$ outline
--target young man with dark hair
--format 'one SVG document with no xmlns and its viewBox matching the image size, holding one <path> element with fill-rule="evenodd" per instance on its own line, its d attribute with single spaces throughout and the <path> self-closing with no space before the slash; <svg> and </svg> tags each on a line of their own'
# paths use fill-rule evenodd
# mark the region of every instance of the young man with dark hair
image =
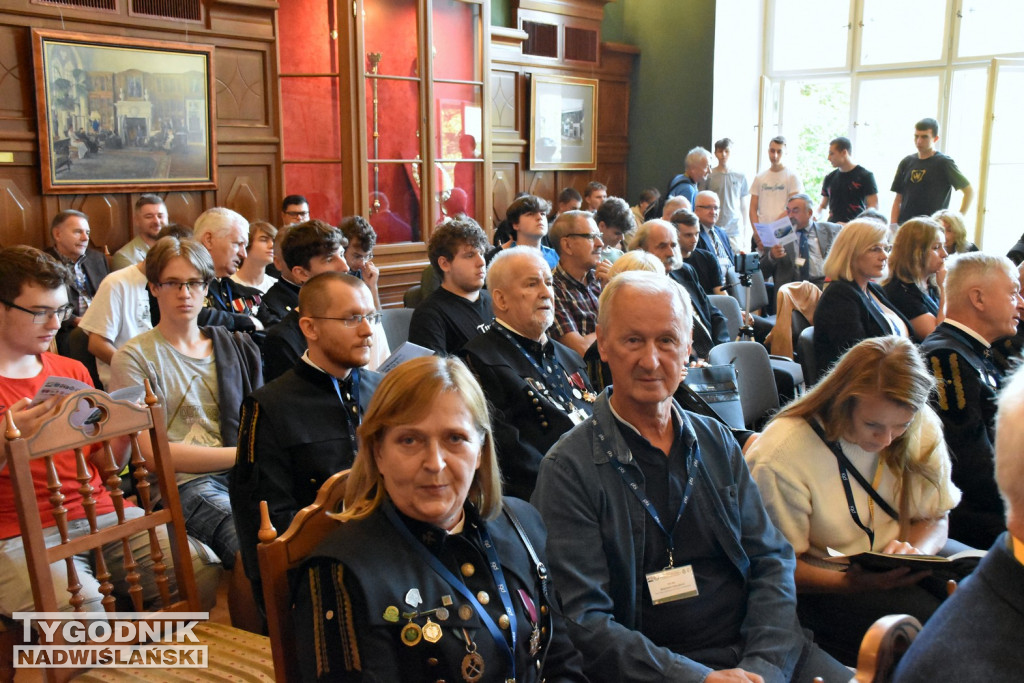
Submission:
<svg viewBox="0 0 1024 683">
<path fill-rule="evenodd" d="M 591 212 L 595 211 L 607 197 L 607 186 L 597 181 L 591 181 L 586 186 L 583 195 L 583 209 Z"/>
<path fill-rule="evenodd" d="M 821 193 L 822 197 L 819 210 L 829 209 L 828 221 L 832 223 L 846 223 L 852 220 L 866 208 L 877 208 L 878 204 L 877 187 L 874 174 L 852 160 L 852 143 L 848 138 L 840 136 L 832 140 L 829 147 L 828 160 L 835 170 L 829 173 L 824 179 Z"/>
<path fill-rule="evenodd" d="M 370 290 L 377 308 L 381 309 L 378 290 L 379 272 L 372 259 L 377 236 L 371 224 L 364 217 L 356 215 L 344 219 L 339 226 L 348 243 L 344 251 L 344 258 L 348 265 L 350 274 L 364 281 Z"/>
<path fill-rule="evenodd" d="M 283 278 L 273 285 L 263 298 L 257 317 L 268 328 L 282 319 L 290 311 L 298 306 L 298 295 L 301 285 L 312 276 L 313 265 L 333 265 L 345 272 L 349 269 L 342 252 L 348 243 L 340 230 L 317 219 L 313 219 L 292 225 L 283 239 L 280 250 L 286 268 L 282 270 Z"/>
<path fill-rule="evenodd" d="M 306 341 L 300 328 L 300 289 L 308 280 L 323 272 L 348 273 L 349 267 L 342 253 L 347 242 L 341 230 L 315 219 L 293 226 L 283 245 L 284 259 L 289 270 L 289 274 L 296 284 L 287 283 L 282 295 L 294 296 L 280 321 L 268 329 L 267 336 L 263 343 L 264 377 L 268 382 L 282 375 L 294 366 L 307 348 Z M 374 369 L 389 356 L 390 350 L 380 321 L 374 323 L 369 368 Z M 284 280 L 279 280 L 274 287 L 280 286 Z"/>
<path fill-rule="evenodd" d="M 558 255 L 552 248 L 543 244 L 543 239 L 547 236 L 548 230 L 547 214 L 550 210 L 550 203 L 542 198 L 532 195 L 525 195 L 516 199 L 506 210 L 506 220 L 511 228 L 513 235 L 512 240 L 502 244 L 499 250 L 493 251 L 489 254 L 490 259 L 496 255 L 497 251 L 519 245 L 526 246 L 539 249 L 551 268 L 555 267 L 558 262 Z"/>
<path fill-rule="evenodd" d="M 729 238 L 734 249 L 739 249 L 746 240 L 749 202 L 749 188 L 746 175 L 742 172 L 729 167 L 729 162 L 733 141 L 727 137 L 715 141 L 713 153 L 718 162 L 699 189 L 713 191 L 719 196 L 721 211 L 715 224 L 722 228 Z"/>
<path fill-rule="evenodd" d="M 602 234 L 602 239 L 606 248 L 602 255 L 605 260 L 614 263 L 622 254 L 625 249 L 627 235 L 632 235 L 637 227 L 633 214 L 625 200 L 617 197 L 608 197 L 594 213 L 593 218 Z"/>
<path fill-rule="evenodd" d="M 768 224 L 786 215 L 786 203 L 792 195 L 804 191 L 802 183 L 794 171 L 786 167 L 782 162 L 787 143 L 785 137 L 780 135 L 771 139 L 768 148 L 770 168 L 757 175 L 751 185 L 751 196 L 749 210 L 751 226 L 757 223 Z M 755 229 L 754 234 L 755 240 L 759 240 Z"/>
<path fill-rule="evenodd" d="M 281 213 L 282 221 L 282 226 L 285 226 L 300 223 L 309 220 L 310 216 L 309 206 L 306 198 L 302 195 L 294 194 L 285 197 L 282 202 L 282 209 Z"/>
<path fill-rule="evenodd" d="M 935 144 L 939 139 L 939 125 L 934 118 L 926 118 L 916 122 L 914 138 L 918 153 L 907 156 L 900 162 L 890 190 L 896 193 L 891 212 L 891 222 L 900 224 L 916 216 L 929 216 L 939 210 L 949 208 L 953 189 L 963 192 L 959 213 L 966 215 L 975 194 L 969 181 L 962 173 L 954 160 L 935 149 Z"/>
<path fill-rule="evenodd" d="M 109 272 L 106 259 L 101 252 L 91 249 L 89 245 L 90 231 L 87 214 L 74 210 L 65 210 L 58 213 L 51 222 L 51 234 L 53 241 L 53 246 L 45 251 L 67 267 L 72 277 L 67 289 L 69 303 L 74 307 L 74 315 L 62 325 L 56 339 L 58 351 L 63 355 L 69 355 L 68 336 L 84 315 L 97 291 L 100 283 Z"/>
<path fill-rule="evenodd" d="M 441 286 L 414 309 L 409 330 L 409 341 L 432 350 L 439 354 L 451 355 L 457 352 L 466 342 L 487 329 L 493 316 L 490 294 L 483 289 L 486 270 L 484 255 L 487 247 L 486 235 L 476 222 L 468 218 L 448 220 L 434 230 L 428 245 L 428 253 L 431 263 L 441 280 Z"/>
<path fill-rule="evenodd" d="M 74 313 L 65 293 L 71 278 L 66 268 L 45 253 L 26 245 L 0 249 L 0 419 L 10 410 L 14 423 L 26 437 L 34 434 L 45 420 L 53 416 L 62 404 L 62 397 L 51 397 L 34 406 L 30 402 L 49 377 L 66 377 L 92 385 L 90 375 L 81 363 L 46 351 L 61 323 Z M 0 457 L 0 615 L 33 609 L 32 593 L 14 500 L 10 470 Z M 61 505 L 66 511 L 69 536 L 73 539 L 89 531 L 75 452 L 68 451 L 57 454 L 53 461 L 60 486 Z M 36 459 L 30 467 L 36 482 L 37 501 L 48 545 L 60 543 L 51 494 L 46 488 L 47 466 L 43 459 Z M 102 611 L 100 583 L 95 577 L 97 560 L 90 552 L 73 557 L 81 586 L 82 610 Z M 96 466 L 88 474 L 88 485 L 92 487 L 97 529 L 118 524 L 112 498 Z M 217 563 L 204 561 L 197 552 L 192 557 L 204 607 L 213 604 L 220 572 Z M 143 596 L 148 604 L 159 596 L 151 572 L 153 561 L 145 532 L 141 544 L 132 543 L 134 559 L 143 578 Z M 126 570 L 120 542 L 103 547 L 104 559 L 114 585 L 123 585 Z M 68 581 L 66 571 L 52 572 L 58 589 Z M 140 517 L 143 511 L 126 502 L 126 518 Z M 165 557 L 169 557 L 165 534 L 160 532 Z"/>
<path fill-rule="evenodd" d="M 163 200 L 160 196 L 153 194 L 142 194 L 135 203 L 133 215 L 133 224 L 137 235 L 114 254 L 112 261 L 112 270 L 118 270 L 143 261 L 149 249 L 156 241 L 159 230 L 168 224 L 168 213 Z"/>
</svg>

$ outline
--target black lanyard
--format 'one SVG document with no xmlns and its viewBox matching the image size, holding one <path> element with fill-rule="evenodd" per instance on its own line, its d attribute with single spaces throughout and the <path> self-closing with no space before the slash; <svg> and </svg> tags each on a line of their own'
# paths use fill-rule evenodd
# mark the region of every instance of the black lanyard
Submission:
<svg viewBox="0 0 1024 683">
<path fill-rule="evenodd" d="M 666 528 L 659 515 L 638 481 L 626 468 L 616 455 L 609 453 L 613 465 L 625 482 L 666 538 L 669 563 L 667 568 L 674 568 L 674 531 L 686 508 L 691 497 L 694 483 L 701 458 L 698 443 L 694 438 L 692 451 L 686 457 L 687 480 L 681 501 L 679 509 L 671 528 Z M 605 436 L 596 418 L 592 418 L 592 424 L 597 431 L 599 441 L 605 441 Z"/>
<path fill-rule="evenodd" d="M 851 473 L 861 486 L 886 514 L 898 522 L 900 517 L 892 507 L 874 488 L 852 464 L 843 452 L 841 446 L 836 442 L 828 441 L 822 429 L 812 417 L 807 422 L 815 432 L 835 455 L 848 504 L 848 508 L 854 521 L 867 535 L 869 539 L 869 550 L 873 550 L 874 531 L 861 522 L 853 495 L 849 477 Z"/>
<path fill-rule="evenodd" d="M 509 628 L 511 639 L 511 647 L 497 625 L 468 587 L 461 581 L 433 554 L 421 543 L 415 537 L 398 516 L 391 504 L 384 504 L 383 508 L 386 515 L 393 525 L 429 567 L 474 607 L 492 637 L 498 649 L 504 651 L 509 660 L 509 679 L 515 680 L 515 652 L 517 636 L 517 619 L 498 556 L 485 525 L 481 523 L 476 527 L 481 538 L 488 560 L 490 569 L 505 613 L 509 620 Z"/>
<path fill-rule="evenodd" d="M 492 328 L 505 337 L 530 363 L 535 370 L 541 375 L 545 386 L 557 393 L 565 403 L 567 412 L 576 409 L 575 405 L 566 391 L 562 382 L 556 377 L 554 372 L 546 370 L 544 366 L 536 361 L 533 357 L 503 325 L 496 321 L 492 323 Z M 557 359 L 553 357 L 551 361 L 554 367 L 562 370 L 563 375 L 566 374 Z"/>
</svg>

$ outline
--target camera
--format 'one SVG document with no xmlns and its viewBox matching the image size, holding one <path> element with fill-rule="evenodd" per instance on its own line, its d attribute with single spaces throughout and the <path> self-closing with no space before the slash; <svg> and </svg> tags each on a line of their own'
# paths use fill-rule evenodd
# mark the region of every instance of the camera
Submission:
<svg viewBox="0 0 1024 683">
<path fill-rule="evenodd" d="M 740 253 L 734 254 L 734 266 L 735 270 L 738 275 L 750 275 L 759 270 L 760 256 L 756 253 Z"/>
</svg>

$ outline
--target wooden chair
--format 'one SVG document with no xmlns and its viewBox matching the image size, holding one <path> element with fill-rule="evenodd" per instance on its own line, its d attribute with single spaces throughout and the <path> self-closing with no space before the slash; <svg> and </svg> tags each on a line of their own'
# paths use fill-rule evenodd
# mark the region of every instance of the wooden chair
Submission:
<svg viewBox="0 0 1024 683">
<path fill-rule="evenodd" d="M 342 509 L 349 469 L 334 475 L 323 483 L 314 502 L 298 512 L 287 530 L 279 538 L 270 520 L 267 501 L 260 502 L 261 518 L 258 555 L 268 629 L 272 652 L 275 678 L 280 683 L 302 680 L 291 618 L 292 599 L 290 578 L 292 573 L 339 523 L 331 514 Z"/>
<path fill-rule="evenodd" d="M 93 389 L 78 391 L 66 397 L 55 414 L 40 425 L 34 434 L 22 436 L 8 410 L 4 448 L 8 461 L 36 612 L 55 612 L 69 607 L 78 612 L 84 599 L 73 557 L 92 552 L 94 573 L 106 612 L 117 611 L 112 572 L 107 567 L 102 548 L 115 542 L 123 548 L 125 576 L 132 611 L 156 614 L 202 611 L 166 435 L 164 411 L 146 383 L 146 406 L 112 399 L 106 393 Z M 208 648 L 209 669 L 196 669 L 201 679 L 215 679 L 219 668 L 229 680 L 273 680 L 273 670 L 266 652 L 269 639 L 219 624 L 201 623 L 192 631 Z M 55 459 L 74 457 L 83 505 L 91 532 L 71 539 Z M 30 464 L 39 458 L 45 461 L 48 488 L 61 543 L 47 548 L 44 542 L 44 528 Z M 130 519 L 121 488 L 120 468 L 115 462 L 113 441 L 126 438 L 132 446 L 129 469 L 137 484 L 138 507 L 145 513 Z M 127 539 L 143 533 L 147 539 L 160 606 L 144 606 L 139 566 Z M 100 478 L 114 504 L 117 524 L 97 529 L 94 492 L 91 482 L 93 467 L 87 454 L 100 446 L 91 459 L 99 464 Z M 102 669 L 86 675 L 80 680 L 108 680 L 125 677 L 167 677 L 166 669 L 118 670 Z M 53 564 L 65 564 L 69 597 L 58 597 L 51 572 Z M 47 681 L 65 681 L 84 670 L 80 668 L 46 669 Z M 156 530 L 164 525 L 174 567 L 169 567 Z M 149 437 L 153 454 L 152 461 L 143 458 L 138 439 Z M 151 480 L 155 477 L 161 500 L 161 509 L 155 509 Z"/>
<path fill-rule="evenodd" d="M 859 651 L 855 678 L 850 683 L 889 683 L 900 660 L 922 628 L 920 622 L 913 616 L 902 614 L 900 615 L 888 615 L 879 619 L 869 628 L 862 641 Z"/>
</svg>

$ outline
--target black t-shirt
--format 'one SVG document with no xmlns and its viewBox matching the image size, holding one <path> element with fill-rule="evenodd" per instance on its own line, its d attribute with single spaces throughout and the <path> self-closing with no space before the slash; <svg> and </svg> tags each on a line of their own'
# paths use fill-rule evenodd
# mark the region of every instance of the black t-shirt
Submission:
<svg viewBox="0 0 1024 683">
<path fill-rule="evenodd" d="M 848 172 L 843 172 L 837 168 L 826 176 L 824 180 L 821 195 L 829 198 L 829 222 L 848 222 L 856 217 L 862 211 L 867 208 L 866 197 L 877 194 L 878 190 L 873 173 L 858 165 Z"/>
<path fill-rule="evenodd" d="M 481 290 L 480 295 L 476 301 L 470 301 L 441 287 L 434 292 L 415 308 L 410 324 L 408 341 L 433 350 L 438 354 L 453 355 L 468 341 L 480 333 L 486 330 L 493 317 L 490 294 L 485 290 Z"/>
<path fill-rule="evenodd" d="M 882 287 L 890 303 L 910 321 L 923 314 L 938 315 L 938 304 L 939 292 L 930 286 L 927 294 L 914 284 L 907 283 L 894 278 Z"/>
<path fill-rule="evenodd" d="M 891 187 L 892 191 L 902 195 L 902 201 L 898 220 L 901 224 L 912 217 L 924 215 L 929 216 L 938 210 L 948 208 L 953 189 L 961 190 L 970 184 L 966 177 L 961 173 L 954 160 L 940 152 L 936 152 L 928 159 L 920 159 L 917 154 L 908 155 L 900 163 Z"/>
</svg>

